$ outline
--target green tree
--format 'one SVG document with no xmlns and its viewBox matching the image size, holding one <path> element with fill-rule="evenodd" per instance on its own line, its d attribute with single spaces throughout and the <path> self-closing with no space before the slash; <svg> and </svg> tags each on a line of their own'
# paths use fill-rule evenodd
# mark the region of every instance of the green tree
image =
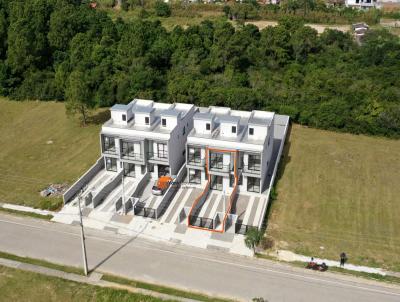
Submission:
<svg viewBox="0 0 400 302">
<path fill-rule="evenodd" d="M 263 236 L 263 232 L 257 228 L 255 227 L 247 230 L 245 237 L 245 244 L 248 248 L 253 250 L 255 254 L 256 250 L 255 249 L 260 242 Z"/>
<path fill-rule="evenodd" d="M 162 17 L 169 17 L 171 14 L 171 9 L 169 5 L 163 1 L 161 0 L 156 0 L 155 4 L 154 5 L 155 12 L 157 16 Z"/>
<path fill-rule="evenodd" d="M 90 109 L 94 108 L 95 104 L 92 98 L 91 90 L 88 82 L 84 73 L 80 71 L 73 71 L 69 76 L 65 92 L 66 100 L 66 110 L 68 115 L 80 114 L 83 126 L 86 126 Z"/>
</svg>

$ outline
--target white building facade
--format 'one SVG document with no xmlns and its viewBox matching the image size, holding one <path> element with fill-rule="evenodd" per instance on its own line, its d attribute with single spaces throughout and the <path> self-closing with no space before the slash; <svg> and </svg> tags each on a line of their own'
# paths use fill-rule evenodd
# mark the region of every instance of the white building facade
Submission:
<svg viewBox="0 0 400 302">
<path fill-rule="evenodd" d="M 154 179 L 164 175 L 176 175 L 185 161 L 185 144 L 187 135 L 193 126 L 194 105 L 176 103 L 172 104 L 159 103 L 149 100 L 136 99 L 126 105 L 115 104 L 111 109 L 111 119 L 102 126 L 100 137 L 102 154 L 104 158 L 106 170 L 118 172 L 124 169 L 124 175 L 128 177 L 139 177 L 149 172 Z"/>
<path fill-rule="evenodd" d="M 187 139 L 187 156 L 186 160 L 188 177 L 188 181 L 195 184 L 204 185 L 209 182 L 211 189 L 231 193 L 236 183 L 238 192 L 245 192 L 262 193 L 266 185 L 266 180 L 273 148 L 274 126 L 274 112 L 254 111 L 250 112 L 233 110 L 229 108 L 212 106 L 208 108 L 201 108 L 194 116 L 194 126 Z"/>
<path fill-rule="evenodd" d="M 381 1 L 375 0 L 345 0 L 345 6 L 348 7 L 356 8 L 361 9 L 380 8 L 381 8 Z"/>
</svg>

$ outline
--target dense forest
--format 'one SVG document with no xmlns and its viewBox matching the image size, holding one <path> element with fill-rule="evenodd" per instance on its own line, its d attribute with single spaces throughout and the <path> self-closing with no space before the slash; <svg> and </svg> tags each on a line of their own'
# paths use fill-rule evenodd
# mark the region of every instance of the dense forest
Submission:
<svg viewBox="0 0 400 302">
<path fill-rule="evenodd" d="M 168 33 L 159 22 L 139 18 L 128 23 L 119 19 L 114 21 L 103 11 L 91 8 L 84 1 L 52 0 L 0 0 L 0 94 L 16 100 L 33 99 L 66 101 L 67 108 L 72 111 L 129 102 L 134 97 L 154 99 L 158 101 L 194 103 L 202 106 L 221 105 L 244 110 L 260 109 L 271 110 L 290 115 L 296 122 L 320 128 L 377 135 L 400 136 L 400 45 L 399 38 L 381 30 L 370 31 L 361 46 L 355 43 L 351 35 L 333 30 L 327 30 L 321 35 L 297 19 L 283 17 L 277 27 L 269 27 L 261 31 L 253 25 L 241 25 L 236 28 L 229 22 L 203 22 L 199 25 L 186 28 L 176 27 Z"/>
</svg>

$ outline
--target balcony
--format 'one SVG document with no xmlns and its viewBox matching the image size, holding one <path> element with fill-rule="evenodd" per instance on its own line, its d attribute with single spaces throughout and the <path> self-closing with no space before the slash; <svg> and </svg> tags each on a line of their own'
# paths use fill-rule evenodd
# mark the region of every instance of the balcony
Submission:
<svg viewBox="0 0 400 302">
<path fill-rule="evenodd" d="M 243 167 L 243 171 L 244 173 L 253 174 L 259 175 L 261 172 L 261 164 L 259 163 L 249 163 L 248 165 L 244 165 Z"/>
<path fill-rule="evenodd" d="M 162 161 L 167 162 L 168 160 L 168 152 L 166 151 L 159 151 L 157 152 L 148 152 L 148 159 L 151 160 Z"/>
<path fill-rule="evenodd" d="M 121 154 L 121 158 L 123 159 L 127 159 L 127 160 L 143 162 L 144 158 L 143 154 L 139 153 L 129 152 L 124 152 Z"/>
<path fill-rule="evenodd" d="M 205 165 L 205 159 L 203 158 L 198 157 L 200 156 L 194 156 L 196 155 L 189 154 L 187 162 L 187 164 L 193 166 L 204 167 Z"/>
<path fill-rule="evenodd" d="M 115 146 L 111 147 L 103 147 L 102 153 L 105 154 L 115 155 L 117 154 Z"/>
<path fill-rule="evenodd" d="M 212 160 L 211 159 L 209 168 L 211 171 L 222 172 L 230 172 L 234 168 L 230 166 L 232 165 L 224 165 L 222 161 L 216 161 Z"/>
</svg>

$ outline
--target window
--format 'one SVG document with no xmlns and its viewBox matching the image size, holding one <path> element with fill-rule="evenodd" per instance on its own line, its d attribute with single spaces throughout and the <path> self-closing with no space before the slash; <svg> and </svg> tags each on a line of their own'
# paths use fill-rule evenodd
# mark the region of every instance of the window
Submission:
<svg viewBox="0 0 400 302">
<path fill-rule="evenodd" d="M 114 153 L 116 152 L 115 145 L 115 138 L 113 137 L 103 136 L 103 152 L 108 153 Z"/>
<path fill-rule="evenodd" d="M 117 170 L 117 159 L 115 158 L 106 157 L 106 170 L 111 171 L 112 171 L 116 172 Z"/>
<path fill-rule="evenodd" d="M 249 128 L 249 134 L 250 136 L 254 135 L 254 128 Z"/>
<path fill-rule="evenodd" d="M 236 130 L 236 126 L 232 126 L 232 133 L 234 133 L 235 135 L 237 128 Z"/>
<path fill-rule="evenodd" d="M 249 154 L 248 157 L 248 161 L 247 170 L 252 171 L 260 171 L 261 167 L 261 156 L 258 154 Z"/>
<path fill-rule="evenodd" d="M 162 126 L 165 127 L 166 125 L 166 120 L 164 117 L 162 120 Z"/>
<path fill-rule="evenodd" d="M 201 184 L 201 170 L 191 169 L 189 169 L 189 183 Z"/>
<path fill-rule="evenodd" d="M 141 173 L 142 175 L 146 173 L 146 166 L 145 165 L 141 165 Z"/>
<path fill-rule="evenodd" d="M 135 177 L 135 164 L 124 162 L 123 165 L 124 172 L 124 176 L 131 177 Z"/>
<path fill-rule="evenodd" d="M 145 117 L 145 124 L 148 125 L 149 125 L 149 117 Z"/>
<path fill-rule="evenodd" d="M 270 144 L 271 136 L 269 136 L 268 141 L 268 147 Z"/>
<path fill-rule="evenodd" d="M 201 163 L 201 148 L 189 147 L 188 150 L 189 151 L 188 160 L 191 163 Z"/>
<path fill-rule="evenodd" d="M 223 155 L 222 153 L 218 153 L 212 152 L 210 158 L 210 168 L 213 169 L 222 169 L 224 168 L 223 163 Z"/>
<path fill-rule="evenodd" d="M 186 131 L 186 127 L 184 125 L 183 130 L 183 135 L 185 135 Z"/>
<path fill-rule="evenodd" d="M 253 192 L 260 193 L 260 180 L 259 178 L 249 177 L 247 179 L 247 191 L 249 192 Z"/>
<path fill-rule="evenodd" d="M 158 151 L 157 156 L 158 158 L 162 158 L 167 159 L 168 157 L 168 153 L 167 144 L 163 143 L 158 143 L 157 146 L 157 153 Z"/>
<path fill-rule="evenodd" d="M 206 123 L 206 130 L 210 130 L 211 128 L 211 124 L 210 123 Z"/>
</svg>

